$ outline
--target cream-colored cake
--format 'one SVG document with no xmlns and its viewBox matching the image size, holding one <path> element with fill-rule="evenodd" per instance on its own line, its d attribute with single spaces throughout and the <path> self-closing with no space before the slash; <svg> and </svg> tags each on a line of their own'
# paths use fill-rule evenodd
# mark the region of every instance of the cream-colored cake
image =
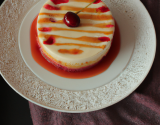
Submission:
<svg viewBox="0 0 160 125">
<path fill-rule="evenodd" d="M 70 71 L 78 71 L 83 70 L 96 64 L 107 54 L 110 48 L 114 33 L 115 27 L 114 28 L 115 23 L 110 10 L 108 8 L 103 2 L 99 0 L 95 3 L 91 5 L 78 14 L 80 18 L 80 26 L 73 28 L 67 26 L 63 21 L 64 16 L 68 11 L 75 12 L 80 10 L 94 0 L 48 0 L 41 9 L 39 14 L 37 23 L 38 43 L 41 49 L 43 55 L 48 61 L 52 63 L 56 66 L 65 70 Z"/>
</svg>

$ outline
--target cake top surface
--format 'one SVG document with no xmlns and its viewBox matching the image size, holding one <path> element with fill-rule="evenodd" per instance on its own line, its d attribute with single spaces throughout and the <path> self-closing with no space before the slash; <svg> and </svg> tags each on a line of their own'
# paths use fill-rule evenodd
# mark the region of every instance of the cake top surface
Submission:
<svg viewBox="0 0 160 125">
<path fill-rule="evenodd" d="M 75 12 L 79 11 L 91 2 L 94 0 L 48 0 L 41 9 L 39 15 L 38 14 L 37 29 L 39 41 L 42 47 L 46 50 L 52 55 L 54 56 L 72 60 L 79 59 L 83 59 L 91 57 L 106 52 L 106 50 L 110 48 L 115 28 L 114 25 L 114 20 L 110 11 L 108 7 L 100 0 L 98 0 L 93 4 L 88 7 L 78 14 L 80 18 L 80 26 L 72 28 L 67 26 L 63 21 L 64 16 L 68 11 Z"/>
</svg>

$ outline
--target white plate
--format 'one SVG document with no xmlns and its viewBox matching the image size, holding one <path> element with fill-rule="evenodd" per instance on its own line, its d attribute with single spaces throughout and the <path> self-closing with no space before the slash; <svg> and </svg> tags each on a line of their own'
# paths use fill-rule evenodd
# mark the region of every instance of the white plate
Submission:
<svg viewBox="0 0 160 125">
<path fill-rule="evenodd" d="M 142 4 L 139 0 L 130 0 L 112 1 L 106 0 L 105 2 L 111 10 L 120 28 L 121 38 L 121 49 L 119 54 L 110 67 L 110 68 L 103 73 L 97 76 L 91 78 L 78 80 L 76 79 L 68 79 L 57 76 L 47 71 L 37 64 L 33 59 L 31 55 L 30 49 L 29 34 L 29 30 L 31 23 L 35 17 L 38 13 L 41 7 L 45 1 L 43 0 L 29 0 L 25 2 L 17 0 L 11 2 L 8 0 L 6 0 L 2 7 L 0 12 L 1 18 L 0 17 L 1 30 L 4 31 L 0 34 L 1 40 L 2 38 L 0 57 L 1 59 L 0 64 L 1 73 L 9 85 L 17 92 L 25 98 L 32 102 L 49 109 L 66 112 L 85 112 L 97 110 L 112 105 L 126 97 L 138 87 L 144 79 L 148 73 L 152 65 L 154 59 L 156 48 L 156 39 L 154 27 L 151 19 L 148 13 Z M 18 48 L 18 37 L 19 35 L 19 40 L 21 52 L 23 58 L 28 66 L 38 77 L 37 77 L 28 69 L 23 61 Z M 44 73 L 50 76 L 48 77 L 43 77 Z"/>
<path fill-rule="evenodd" d="M 110 67 L 104 72 L 94 77 L 83 79 L 74 79 L 64 78 L 56 75 L 48 71 L 39 65 L 38 64 L 33 58 L 31 54 L 30 36 L 30 29 L 33 19 L 38 15 L 39 11 L 46 1 L 40 1 L 28 12 L 21 24 L 19 32 L 19 44 L 21 53 L 24 60 L 28 66 L 40 79 L 49 84 L 53 86 L 61 89 L 70 90 L 87 90 L 99 87 L 104 85 L 108 83 L 118 76 L 121 73 L 128 63 L 131 57 L 133 51 L 134 45 L 135 40 L 134 33 L 132 26 L 122 17 L 118 15 L 120 14 L 114 13 L 113 14 L 113 15 L 118 24 L 120 29 L 121 39 L 121 46 L 120 51 L 118 55 Z M 57 82 L 52 82 L 55 81 Z"/>
</svg>

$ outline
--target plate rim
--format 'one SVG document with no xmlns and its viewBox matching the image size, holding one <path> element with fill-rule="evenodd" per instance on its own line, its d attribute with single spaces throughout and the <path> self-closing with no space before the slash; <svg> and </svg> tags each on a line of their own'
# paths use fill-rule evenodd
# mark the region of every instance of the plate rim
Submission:
<svg viewBox="0 0 160 125">
<path fill-rule="evenodd" d="M 87 112 L 94 111 L 105 108 L 106 106 L 94 109 L 82 111 L 81 109 L 80 111 L 76 110 L 70 111 L 72 110 L 65 110 L 67 111 L 52 108 L 48 106 L 46 106 L 42 104 L 36 102 L 27 97 L 14 88 L 14 86 L 8 82 L 6 78 L 4 77 L 0 70 L 0 73 L 9 86 L 24 98 L 28 100 L 33 103 L 35 103 L 35 104 L 48 109 L 59 111 L 63 112 L 78 113 Z M 148 72 L 145 73 L 145 77 L 140 81 L 139 85 L 134 88 L 133 87 L 131 92 L 130 90 L 130 93 L 125 95 L 124 97 L 119 100 L 118 100 L 115 102 L 107 106 L 108 107 L 122 100 L 131 94 L 135 89 L 139 87 L 140 83 L 141 84 L 148 74 L 153 64 L 155 58 L 156 50 L 157 41 L 156 38 L 156 33 L 154 25 L 151 17 L 147 10 L 141 1 L 139 1 L 143 7 L 144 7 L 146 12 L 147 12 L 147 15 L 149 15 L 150 19 L 151 22 L 153 27 L 152 27 L 154 31 L 155 43 L 155 47 L 154 51 L 155 49 L 154 55 L 152 59 L 152 61 L 149 67 L 149 68 Z M 3 6 L 4 4 L 7 0 L 6 0 L 3 2 Z M 2 5 L 1 6 L 2 8 Z"/>
</svg>

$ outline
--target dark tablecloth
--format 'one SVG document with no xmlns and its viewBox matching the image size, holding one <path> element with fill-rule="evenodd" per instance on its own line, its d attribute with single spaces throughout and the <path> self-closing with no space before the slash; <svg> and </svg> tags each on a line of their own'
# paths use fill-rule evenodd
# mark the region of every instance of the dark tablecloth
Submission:
<svg viewBox="0 0 160 125">
<path fill-rule="evenodd" d="M 151 69 L 148 75 L 141 85 L 132 94 L 123 100 L 116 104 L 107 108 L 92 112 L 86 113 L 80 113 L 76 114 L 68 113 L 63 113 L 46 109 L 29 102 L 32 119 L 34 125 L 160 125 L 160 42 L 160 0 L 141 0 L 142 2 L 145 6 L 150 14 L 154 24 L 156 30 L 157 40 L 157 50 L 155 60 Z"/>
</svg>

